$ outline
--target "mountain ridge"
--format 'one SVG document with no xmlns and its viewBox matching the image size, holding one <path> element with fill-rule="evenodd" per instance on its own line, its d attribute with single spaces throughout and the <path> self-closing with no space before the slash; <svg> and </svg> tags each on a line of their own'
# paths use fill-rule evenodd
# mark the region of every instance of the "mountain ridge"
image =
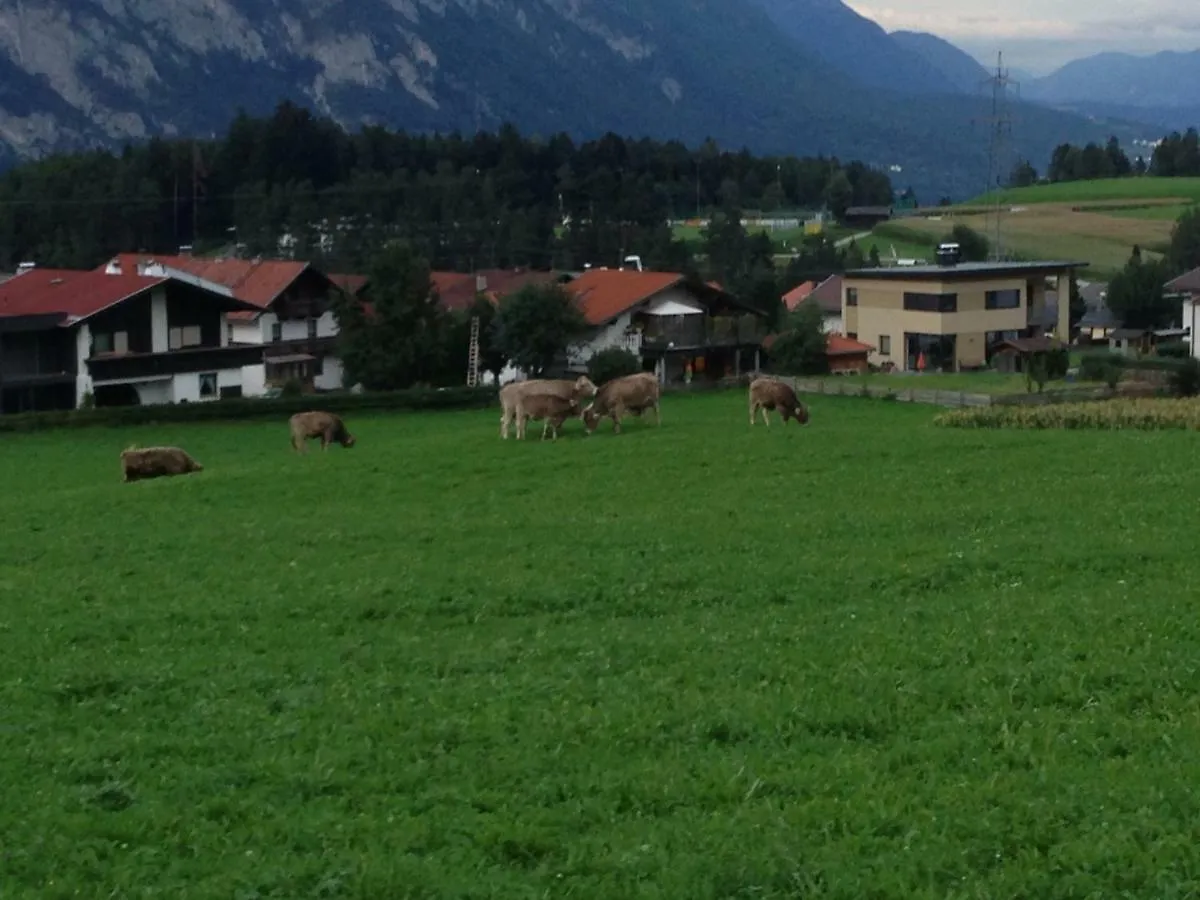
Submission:
<svg viewBox="0 0 1200 900">
<path fill-rule="evenodd" d="M 158 134 L 206 136 L 227 127 L 237 107 L 265 115 L 283 98 L 302 103 L 350 128 L 375 122 L 411 131 L 472 132 L 511 122 L 526 134 L 568 132 L 582 139 L 612 132 L 699 144 L 710 136 L 726 147 L 747 147 L 759 153 L 840 156 L 884 168 L 900 166 L 896 179 L 928 197 L 978 192 L 986 167 L 985 104 L 966 95 L 889 91 L 865 85 L 801 43 L 779 17 L 823 6 L 827 17 L 876 41 L 887 33 L 834 0 L 630 0 L 618 6 L 593 0 L 362 0 L 351 7 L 335 7 L 322 0 L 289 0 L 282 14 L 275 0 L 215 0 L 183 12 L 170 0 L 47 0 L 0 9 L 0 76 L 10 75 L 16 89 L 0 93 L 0 148 L 7 143 L 9 159 L 90 146 L 113 146 Z M 1057 143 L 1103 139 L 1111 130 L 1136 131 L 1129 123 L 1099 123 L 1026 105 L 1019 151 L 1033 158 L 1046 158 Z"/>
</svg>

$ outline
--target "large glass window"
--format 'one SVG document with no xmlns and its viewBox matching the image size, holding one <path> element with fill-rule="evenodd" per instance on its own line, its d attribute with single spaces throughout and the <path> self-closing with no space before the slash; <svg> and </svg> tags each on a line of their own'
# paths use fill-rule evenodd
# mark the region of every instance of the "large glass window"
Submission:
<svg viewBox="0 0 1200 900">
<path fill-rule="evenodd" d="M 903 297 L 904 309 L 911 311 L 921 311 L 943 313 L 957 312 L 957 293 L 934 294 L 930 293 L 905 292 Z"/>
<path fill-rule="evenodd" d="M 1021 307 L 1021 289 L 1008 289 L 1006 290 L 999 290 L 987 291 L 985 301 L 986 309 L 995 310 L 1017 309 Z"/>
</svg>

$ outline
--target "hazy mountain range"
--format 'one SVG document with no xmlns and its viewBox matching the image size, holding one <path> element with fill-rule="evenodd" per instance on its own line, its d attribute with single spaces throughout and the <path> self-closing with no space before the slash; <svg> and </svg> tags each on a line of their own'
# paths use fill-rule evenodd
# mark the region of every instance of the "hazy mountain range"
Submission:
<svg viewBox="0 0 1200 900">
<path fill-rule="evenodd" d="M 325 0 L 207 0 L 202 5 L 166 0 L 43 0 L 0 5 L 0 162 L 76 147 L 110 145 L 157 134 L 206 136 L 224 130 L 238 107 L 263 114 L 286 96 L 353 127 L 370 121 L 413 130 L 472 131 L 511 121 L 524 132 L 592 137 L 608 131 L 698 143 L 711 136 L 724 147 L 769 153 L 828 154 L 890 168 L 897 186 L 913 185 L 924 200 L 978 193 L 986 184 L 990 104 L 983 85 L 988 70 L 952 44 L 930 35 L 886 31 L 837 0 L 391 0 L 333 4 Z M 1158 137 L 1185 97 L 1164 69 L 1185 66 L 1186 55 L 1154 61 L 1086 59 L 1021 89 L 1038 103 L 1013 103 L 1015 151 L 1043 166 L 1057 142 L 1100 140 L 1115 132 L 1124 140 Z M 1136 112 L 1146 105 L 1162 107 L 1151 115 Z"/>
</svg>

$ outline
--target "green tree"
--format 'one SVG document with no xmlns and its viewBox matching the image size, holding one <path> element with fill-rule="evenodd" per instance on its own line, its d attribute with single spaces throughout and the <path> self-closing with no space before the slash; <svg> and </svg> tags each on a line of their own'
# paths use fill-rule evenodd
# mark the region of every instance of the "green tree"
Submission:
<svg viewBox="0 0 1200 900">
<path fill-rule="evenodd" d="M 636 354 L 619 347 L 612 347 L 601 351 L 592 356 L 588 362 L 588 374 L 593 383 L 599 386 L 613 379 L 641 372 L 642 368 L 640 359 Z"/>
<path fill-rule="evenodd" d="M 1192 208 L 1183 214 L 1177 221 L 1172 230 L 1169 248 L 1166 256 L 1171 273 L 1177 275 L 1200 266 L 1200 208 Z"/>
<path fill-rule="evenodd" d="M 361 383 L 367 390 L 395 390 L 432 380 L 443 360 L 446 320 L 431 282 L 429 264 L 402 241 L 386 246 L 375 258 L 370 268 L 371 311 L 369 315 L 358 300 L 342 295 L 335 300 L 334 307 L 339 326 L 338 347 L 349 384 Z"/>
<path fill-rule="evenodd" d="M 866 262 L 861 249 L 854 240 L 851 240 L 845 250 L 844 259 L 844 269 L 851 270 L 863 268 Z"/>
<path fill-rule="evenodd" d="M 1027 187 L 1036 183 L 1038 179 L 1038 175 L 1036 170 L 1028 160 L 1022 159 L 1015 167 L 1009 178 L 1009 187 Z"/>
<path fill-rule="evenodd" d="M 838 169 L 834 172 L 824 190 L 824 202 L 833 216 L 839 221 L 844 217 L 847 210 L 854 203 L 854 189 L 845 170 Z"/>
<path fill-rule="evenodd" d="M 957 224 L 951 230 L 949 234 L 942 238 L 942 242 L 955 242 L 959 244 L 962 261 L 987 261 L 990 250 L 990 245 L 986 237 L 968 226 L 963 224 Z"/>
<path fill-rule="evenodd" d="M 558 285 L 530 285 L 503 299 L 493 325 L 496 347 L 518 368 L 532 376 L 539 376 L 550 369 L 571 344 L 586 332 L 587 324 L 570 294 Z"/>
<path fill-rule="evenodd" d="M 881 260 L 877 244 L 872 244 L 868 256 L 868 265 L 872 268 L 879 268 L 881 265 Z"/>
<path fill-rule="evenodd" d="M 1161 261 L 1145 261 L 1133 254 L 1123 269 L 1110 281 L 1107 291 L 1107 305 L 1125 327 L 1147 329 L 1165 327 L 1172 324 L 1178 312 L 1177 304 L 1164 296 L 1164 286 L 1167 279 L 1167 265 Z"/>
<path fill-rule="evenodd" d="M 815 303 L 804 302 L 788 315 L 784 330 L 779 334 L 769 350 L 772 370 L 781 374 L 800 375 L 817 375 L 828 373 L 827 339 L 823 329 L 824 315 Z"/>
</svg>

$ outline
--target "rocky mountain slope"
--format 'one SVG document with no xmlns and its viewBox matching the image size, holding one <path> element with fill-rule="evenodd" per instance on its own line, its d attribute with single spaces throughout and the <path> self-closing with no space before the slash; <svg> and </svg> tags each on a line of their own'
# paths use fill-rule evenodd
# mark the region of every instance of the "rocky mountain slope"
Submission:
<svg viewBox="0 0 1200 900">
<path fill-rule="evenodd" d="M 286 96 L 352 127 L 370 121 L 413 130 L 493 129 L 508 120 L 526 132 L 595 136 L 607 131 L 699 142 L 710 135 L 724 145 L 763 152 L 824 153 L 902 169 L 894 178 L 925 193 L 975 193 L 987 163 L 982 100 L 935 93 L 941 74 L 907 51 L 874 74 L 831 67 L 787 16 L 800 15 L 835 48 L 849 39 L 828 22 L 846 21 L 840 0 L 422 0 L 362 0 L 342 5 L 323 0 L 41 0 L 0 5 L 0 143 L 11 157 L 161 135 L 222 132 L 238 107 L 263 114 Z M 1021 115 L 1020 151 L 1034 159 L 1047 158 L 1055 143 L 1103 138 L 1116 126 L 1029 106 Z M 902 94 L 881 89 L 890 65 L 934 80 Z"/>
<path fill-rule="evenodd" d="M 928 33 L 905 31 L 897 31 L 889 34 L 889 38 L 900 47 L 924 60 L 944 77 L 953 89 L 966 94 L 976 95 L 987 92 L 985 82 L 992 74 L 974 58 L 948 41 Z"/>
</svg>

